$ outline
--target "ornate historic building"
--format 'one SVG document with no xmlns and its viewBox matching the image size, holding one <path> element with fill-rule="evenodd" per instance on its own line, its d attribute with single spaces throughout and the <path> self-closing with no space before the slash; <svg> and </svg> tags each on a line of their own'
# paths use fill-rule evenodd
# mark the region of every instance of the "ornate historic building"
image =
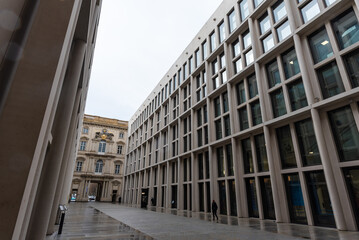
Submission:
<svg viewBox="0 0 359 240">
<path fill-rule="evenodd" d="M 47 234 L 52 234 L 56 229 L 55 225 L 59 204 L 67 204 L 69 196 L 74 163 L 88 89 L 94 48 L 96 43 L 96 35 L 101 9 L 102 0 L 77 0 L 55 1 L 27 0 L 0 0 L 0 7 L 0 143 L 0 188 L 2 192 L 0 200 L 1 219 L 0 224 L 0 239 L 44 239 Z"/>
<path fill-rule="evenodd" d="M 126 142 L 128 122 L 119 120 L 100 117 L 97 116 L 85 115 L 83 121 L 83 126 L 75 166 L 72 184 L 72 200 L 79 201 L 87 201 L 91 200 L 102 201 L 118 201 L 120 197 L 122 189 L 122 184 L 124 160 L 126 148 Z"/>
<path fill-rule="evenodd" d="M 138 206 L 155 205 L 159 207 L 198 212 L 210 212 L 212 199 L 218 202 L 220 215 L 266 219 L 282 222 L 332 227 L 342 230 L 359 230 L 359 76 L 359 0 L 224 0 L 138 109 L 129 122 L 129 135 L 124 182 L 124 201 Z"/>
</svg>

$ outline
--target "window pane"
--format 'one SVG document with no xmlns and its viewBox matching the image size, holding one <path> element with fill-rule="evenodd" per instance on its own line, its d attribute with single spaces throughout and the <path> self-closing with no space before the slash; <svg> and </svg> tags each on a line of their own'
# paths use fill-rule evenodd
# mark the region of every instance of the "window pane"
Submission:
<svg viewBox="0 0 359 240">
<path fill-rule="evenodd" d="M 224 121 L 225 127 L 224 125 L 225 129 L 225 136 L 227 136 L 231 135 L 230 119 L 228 114 L 227 116 L 224 117 Z"/>
<path fill-rule="evenodd" d="M 207 57 L 207 42 L 206 41 L 202 43 L 202 56 L 203 56 L 202 60 L 206 59 Z"/>
<path fill-rule="evenodd" d="M 333 62 L 317 70 L 317 73 L 323 96 L 323 98 L 328 98 L 336 95 L 340 93 L 345 91 L 339 72 L 338 68 L 335 62 Z"/>
<path fill-rule="evenodd" d="M 281 25 L 277 30 L 278 40 L 281 41 L 287 37 L 291 34 L 291 29 L 289 23 L 289 21 L 287 21 Z"/>
<path fill-rule="evenodd" d="M 356 217 L 357 225 L 359 225 L 359 169 L 358 167 L 355 167 L 351 168 L 346 168 L 342 171 L 344 171 L 343 175 L 345 176 L 348 192 L 350 197 L 353 210 L 354 213 Z"/>
<path fill-rule="evenodd" d="M 279 89 L 271 94 L 272 105 L 273 113 L 274 117 L 278 117 L 283 115 L 287 113 L 286 110 L 283 93 L 282 89 Z"/>
<path fill-rule="evenodd" d="M 297 167 L 294 150 L 291 135 L 290 128 L 288 125 L 283 127 L 276 129 L 277 139 L 281 160 L 283 170 L 284 169 Z"/>
<path fill-rule="evenodd" d="M 307 219 L 306 215 L 304 202 L 301 187 L 299 176 L 296 172 L 295 174 L 290 174 L 284 175 L 284 180 L 286 188 L 286 193 L 287 197 L 288 207 L 290 214 L 291 222 L 295 223 L 306 224 L 307 224 Z"/>
<path fill-rule="evenodd" d="M 252 125 L 254 126 L 259 124 L 262 123 L 262 120 L 260 106 L 259 101 L 258 101 L 251 103 L 251 107 L 252 119 Z"/>
<path fill-rule="evenodd" d="M 247 32 L 243 34 L 243 43 L 244 49 L 245 49 L 251 45 L 251 37 L 249 31 L 247 31 Z"/>
<path fill-rule="evenodd" d="M 254 0 L 254 3 L 255 7 L 259 6 L 260 4 L 261 2 L 262 4 L 263 0 Z"/>
<path fill-rule="evenodd" d="M 213 52 L 216 47 L 215 37 L 215 33 L 213 32 L 210 36 L 210 52 Z"/>
<path fill-rule="evenodd" d="M 247 66 L 253 62 L 254 60 L 253 51 L 251 50 L 249 51 L 245 54 L 246 66 Z"/>
<path fill-rule="evenodd" d="M 340 161 L 350 161 L 359 159 L 359 134 L 350 106 L 346 106 L 346 107 L 334 110 L 328 113 L 331 125 L 332 131 L 334 136 L 337 149 L 340 159 Z"/>
<path fill-rule="evenodd" d="M 217 147 L 217 156 L 218 172 L 218 177 L 224 177 L 225 175 L 224 157 L 223 152 L 223 147 L 219 147 L 218 149 Z"/>
<path fill-rule="evenodd" d="M 321 164 L 321 161 L 319 152 L 315 136 L 314 131 L 313 125 L 311 119 L 307 119 L 302 121 L 295 123 L 295 126 L 299 144 L 301 153 L 301 158 L 304 166 L 318 165 Z"/>
<path fill-rule="evenodd" d="M 254 217 L 258 218 L 259 216 L 258 206 L 257 199 L 256 188 L 255 179 L 253 178 L 246 178 L 246 185 L 247 195 L 248 209 L 249 217 Z"/>
<path fill-rule="evenodd" d="M 358 87 L 359 85 L 359 50 L 355 50 L 355 51 L 350 53 L 344 57 L 344 61 L 346 65 L 346 69 L 349 76 L 351 82 L 352 88 Z"/>
<path fill-rule="evenodd" d="M 218 117 L 221 113 L 220 102 L 220 98 L 218 97 L 214 99 L 215 116 L 216 117 Z"/>
<path fill-rule="evenodd" d="M 325 178 L 323 171 L 312 172 L 306 173 L 306 176 L 308 188 L 308 192 L 310 197 L 312 208 L 312 212 L 314 220 L 315 225 L 326 227 L 336 227 L 335 223 L 334 216 L 329 195 Z"/>
<path fill-rule="evenodd" d="M 240 57 L 239 59 L 234 62 L 235 73 L 236 73 L 240 72 L 243 68 L 242 62 Z"/>
<path fill-rule="evenodd" d="M 288 88 L 289 95 L 291 104 L 291 107 L 292 111 L 299 109 L 308 105 L 305 93 L 304 87 L 302 81 L 297 81 L 294 83 L 289 85 Z"/>
<path fill-rule="evenodd" d="M 220 119 L 216 121 L 215 122 L 216 136 L 216 140 L 221 139 L 222 137 L 222 130 L 221 119 Z"/>
<path fill-rule="evenodd" d="M 242 22 L 249 14 L 249 11 L 248 4 L 247 0 L 244 0 L 240 2 L 240 12 Z"/>
<path fill-rule="evenodd" d="M 285 73 L 286 79 L 287 79 L 299 73 L 300 71 L 299 65 L 296 54 L 295 50 L 294 48 L 290 50 L 282 55 L 282 59 Z"/>
<path fill-rule="evenodd" d="M 241 82 L 236 85 L 237 93 L 237 104 L 239 105 L 245 102 L 246 101 L 245 90 L 244 86 L 244 82 L 243 81 Z"/>
<path fill-rule="evenodd" d="M 275 59 L 274 61 L 266 65 L 268 81 L 269 88 L 271 88 L 277 84 L 279 84 L 281 82 L 280 75 L 277 62 Z"/>
<path fill-rule="evenodd" d="M 325 0 L 326 6 L 329 6 L 338 0 Z"/>
<path fill-rule="evenodd" d="M 263 15 L 259 21 L 260 29 L 261 34 L 262 34 L 269 30 L 271 26 L 270 21 L 268 14 L 265 14 L 264 17 Z"/>
<path fill-rule="evenodd" d="M 264 134 L 259 134 L 261 135 L 257 135 L 253 138 L 255 138 L 256 151 L 258 166 L 258 171 L 261 172 L 265 171 L 269 171 L 269 168 L 267 156 L 265 143 Z"/>
<path fill-rule="evenodd" d="M 302 15 L 304 23 L 308 22 L 310 20 L 316 16 L 316 15 L 320 13 L 319 4 L 318 6 L 317 0 L 313 0 L 310 2 L 304 7 L 301 10 Z"/>
<path fill-rule="evenodd" d="M 269 34 L 267 37 L 262 40 L 263 45 L 263 49 L 265 53 L 266 52 L 272 48 L 274 47 L 274 40 L 272 34 Z"/>
<path fill-rule="evenodd" d="M 341 49 L 343 49 L 359 41 L 359 27 L 357 19 L 353 10 L 349 10 L 351 11 L 346 12 L 338 17 L 332 21 L 333 28 L 337 38 L 340 48 Z"/>
<path fill-rule="evenodd" d="M 277 22 L 288 14 L 287 13 L 286 11 L 284 2 L 283 1 L 278 4 L 277 3 L 273 9 L 273 13 L 275 22 Z"/>
<path fill-rule="evenodd" d="M 228 93 L 226 92 L 222 94 L 223 104 L 223 113 L 225 113 L 229 110 L 228 103 Z"/>
<path fill-rule="evenodd" d="M 240 53 L 240 49 L 239 40 L 236 40 L 236 41 L 232 43 L 233 58 L 239 55 Z"/>
<path fill-rule="evenodd" d="M 219 26 L 218 28 L 219 34 L 219 41 L 221 44 L 224 40 L 226 36 L 225 35 L 225 25 L 223 21 Z"/>
<path fill-rule="evenodd" d="M 317 63 L 323 60 L 332 56 L 333 54 L 332 48 L 326 31 L 325 28 L 322 29 L 314 33 L 308 38 L 314 63 Z"/>
<path fill-rule="evenodd" d="M 249 97 L 252 98 L 258 95 L 258 90 L 256 80 L 256 76 L 254 75 L 250 75 L 252 76 L 248 77 L 249 94 Z"/>
<path fill-rule="evenodd" d="M 236 17 L 234 9 L 229 15 L 228 17 L 229 27 L 229 32 L 231 33 L 237 26 L 236 21 Z"/>
<path fill-rule="evenodd" d="M 251 147 L 251 142 L 249 138 L 242 140 L 242 150 L 243 154 L 244 170 L 245 173 L 252 173 L 254 172 L 253 163 Z"/>
<path fill-rule="evenodd" d="M 240 125 L 240 130 L 245 130 L 245 129 L 249 128 L 248 118 L 247 109 L 245 106 L 244 108 L 242 108 L 238 110 Z"/>
<path fill-rule="evenodd" d="M 227 144 L 229 145 L 226 145 L 226 152 L 227 164 L 227 168 L 228 176 L 233 176 L 234 174 L 234 169 L 232 153 L 232 148 L 231 144 Z"/>
</svg>

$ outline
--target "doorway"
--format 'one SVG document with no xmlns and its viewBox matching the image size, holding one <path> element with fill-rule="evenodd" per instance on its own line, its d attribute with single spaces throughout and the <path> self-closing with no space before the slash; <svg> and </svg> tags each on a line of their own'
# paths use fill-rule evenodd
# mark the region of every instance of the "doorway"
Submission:
<svg viewBox="0 0 359 240">
<path fill-rule="evenodd" d="M 146 188 L 147 189 L 142 189 L 141 194 L 141 208 L 146 208 L 148 204 L 148 189 Z"/>
</svg>

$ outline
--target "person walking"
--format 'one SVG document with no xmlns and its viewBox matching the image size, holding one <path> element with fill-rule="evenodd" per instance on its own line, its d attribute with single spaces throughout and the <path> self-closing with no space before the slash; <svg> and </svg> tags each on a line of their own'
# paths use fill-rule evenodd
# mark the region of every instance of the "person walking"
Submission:
<svg viewBox="0 0 359 240">
<path fill-rule="evenodd" d="M 212 211 L 213 219 L 214 221 L 216 216 L 217 220 L 218 221 L 217 211 L 218 207 L 214 199 L 212 202 Z"/>
</svg>

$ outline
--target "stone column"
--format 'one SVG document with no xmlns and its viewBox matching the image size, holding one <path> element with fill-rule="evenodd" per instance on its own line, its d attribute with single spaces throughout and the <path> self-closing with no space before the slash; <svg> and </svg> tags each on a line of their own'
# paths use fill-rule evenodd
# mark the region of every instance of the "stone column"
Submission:
<svg viewBox="0 0 359 240">
<path fill-rule="evenodd" d="M 69 129 L 71 121 L 71 117 L 75 102 L 76 93 L 78 88 L 86 47 L 86 43 L 80 40 L 73 42 L 74 46 L 68 65 L 68 70 L 66 78 L 64 80 L 52 131 L 53 133 L 53 141 L 45 158 L 44 165 L 42 170 L 31 219 L 30 227 L 27 236 L 28 239 L 42 239 L 46 234 L 47 227 L 49 222 L 52 208 L 58 206 L 53 206 L 56 188 L 58 181 L 62 159 L 63 159 L 68 133 L 65 129 Z"/>
</svg>

